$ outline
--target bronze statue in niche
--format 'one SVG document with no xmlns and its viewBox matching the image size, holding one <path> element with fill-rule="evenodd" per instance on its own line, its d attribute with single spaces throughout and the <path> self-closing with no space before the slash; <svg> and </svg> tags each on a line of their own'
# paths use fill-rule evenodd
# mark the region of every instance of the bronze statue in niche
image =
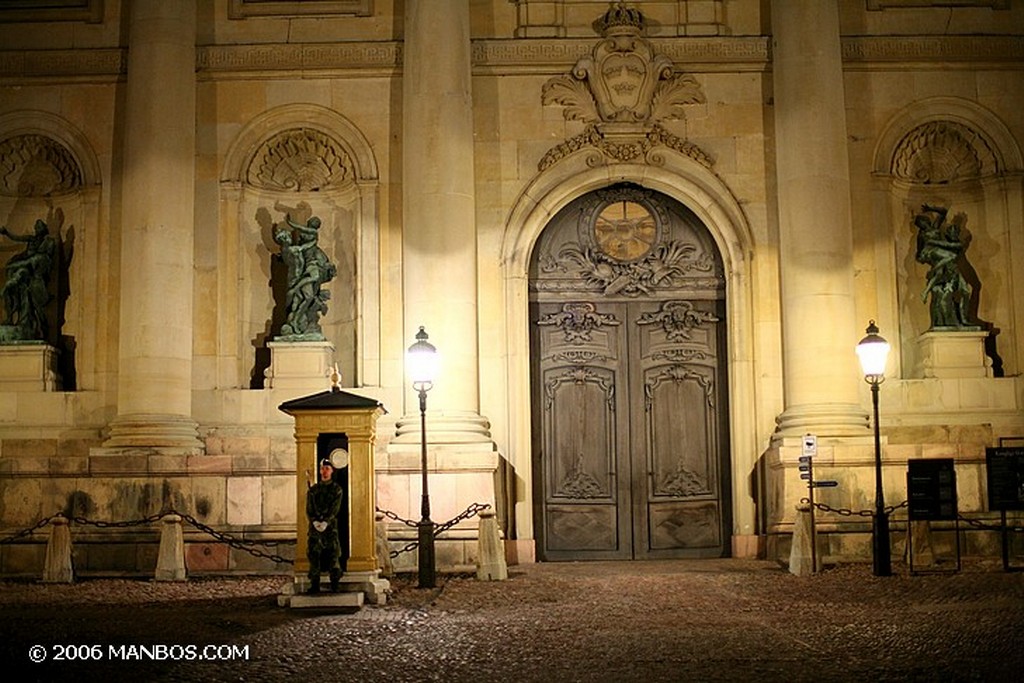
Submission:
<svg viewBox="0 0 1024 683">
<path fill-rule="evenodd" d="M 966 218 L 965 214 L 957 214 L 951 221 L 947 221 L 948 208 L 925 204 L 913 220 L 917 233 L 915 260 L 930 267 L 926 275 L 926 284 L 921 296 L 923 301 L 930 299 L 929 309 L 932 328 L 979 329 L 972 320 L 969 311 L 972 289 L 963 273 L 962 267 L 968 239 L 963 229 Z"/>
<path fill-rule="evenodd" d="M 0 326 L 0 342 L 9 342 L 45 340 L 48 329 L 45 309 L 51 298 L 49 290 L 50 276 L 56 256 L 56 244 L 45 221 L 41 219 L 35 221 L 33 232 L 22 235 L 11 233 L 6 226 L 0 226 L 0 234 L 13 241 L 26 243 L 23 251 L 11 257 L 5 267 L 5 282 L 1 290 L 5 313 L 3 322 Z"/>
<path fill-rule="evenodd" d="M 304 223 L 293 221 L 291 210 L 279 204 L 275 208 L 285 212 L 285 227 L 276 226 L 273 235 L 274 239 L 281 247 L 280 257 L 287 269 L 287 288 L 285 294 L 286 319 L 277 338 L 281 341 L 324 341 L 324 336 L 318 319 L 328 311 L 327 303 L 331 293 L 322 287 L 335 277 L 337 270 L 318 243 L 321 220 L 316 216 L 310 216 Z"/>
</svg>

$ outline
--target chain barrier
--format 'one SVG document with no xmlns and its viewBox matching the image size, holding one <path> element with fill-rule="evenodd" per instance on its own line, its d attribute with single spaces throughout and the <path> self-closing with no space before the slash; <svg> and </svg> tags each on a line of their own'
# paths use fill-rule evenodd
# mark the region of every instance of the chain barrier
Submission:
<svg viewBox="0 0 1024 683">
<path fill-rule="evenodd" d="M 0 539 L 0 545 L 11 543 L 19 539 L 30 535 L 37 530 L 50 523 L 57 515 L 52 515 L 54 516 L 47 517 L 38 522 L 35 526 L 21 530 L 10 536 Z"/>
<path fill-rule="evenodd" d="M 843 516 L 852 516 L 873 517 L 875 513 L 873 510 L 861 510 L 855 511 L 848 508 L 835 508 L 823 503 L 815 502 L 814 507 L 819 510 L 834 513 Z M 908 501 L 906 500 L 899 504 L 892 506 L 887 506 L 883 509 L 886 515 L 891 515 L 897 510 L 908 506 Z M 810 504 L 809 498 L 803 497 L 800 502 L 803 504 Z"/>
<path fill-rule="evenodd" d="M 871 510 L 864 510 L 854 511 L 847 508 L 833 508 L 826 504 L 815 502 L 814 507 L 819 510 L 834 513 L 843 516 L 854 516 L 873 517 L 875 511 Z M 968 525 L 978 529 L 992 531 L 1002 531 L 1004 527 L 1000 525 L 987 524 L 979 520 L 972 519 L 958 513 L 957 518 Z M 889 506 L 885 508 L 885 513 L 890 516 L 895 510 L 907 507 L 909 502 L 905 500 L 901 504 L 893 506 Z M 1024 532 L 1024 526 L 1007 526 L 1005 530 L 1016 532 Z M 801 499 L 801 503 L 806 504 L 810 503 L 809 498 L 805 497 Z"/>
<path fill-rule="evenodd" d="M 264 552 L 260 547 L 272 548 L 281 545 L 295 545 L 295 540 L 277 541 L 260 541 L 237 538 L 231 535 L 217 530 L 201 522 L 191 515 L 171 509 L 140 519 L 117 522 L 98 520 L 91 520 L 81 516 L 68 517 L 69 521 L 79 525 L 101 528 L 128 528 L 153 524 L 169 514 L 177 515 L 193 527 L 220 542 L 259 558 L 267 559 L 276 563 L 294 564 L 294 560 L 275 553 Z M 448 530 L 461 521 L 471 518 L 483 510 L 490 508 L 489 504 L 473 503 L 465 510 L 449 521 L 435 526 L 435 537 Z M 0 540 L 0 544 L 8 544 L 29 536 L 36 531 L 48 525 L 59 514 L 44 518 L 32 527 L 26 528 Z M 377 511 L 389 518 L 413 528 L 418 528 L 418 522 L 402 518 L 390 511 L 377 508 Z M 417 540 L 389 553 L 392 558 L 419 547 Z"/>
<path fill-rule="evenodd" d="M 270 547 L 295 544 L 294 540 L 278 541 L 259 541 L 237 538 L 199 522 L 194 516 L 171 509 L 141 519 L 118 522 L 91 520 L 81 516 L 68 517 L 68 521 L 80 525 L 101 528 L 125 528 L 150 525 L 169 515 L 177 515 L 200 531 L 227 545 L 260 558 L 265 558 L 277 563 L 294 564 L 294 560 L 260 550 L 257 546 Z M 20 531 L 10 536 L 0 540 L 0 544 L 6 544 L 27 536 L 48 524 L 59 515 L 54 515 L 43 519 L 34 526 Z"/>
<path fill-rule="evenodd" d="M 445 531 L 449 530 L 459 522 L 470 518 L 491 507 L 490 504 L 480 503 L 473 503 L 455 517 L 448 521 L 442 524 L 435 525 L 434 534 L 435 538 Z M 389 518 L 413 528 L 419 528 L 419 522 L 403 518 L 391 511 L 385 510 L 378 507 L 377 511 Z M 390 551 L 389 555 L 392 559 L 400 555 L 418 548 L 418 539 L 408 543 L 400 549 Z"/>
<path fill-rule="evenodd" d="M 981 521 L 968 518 L 958 513 L 958 519 L 973 527 L 984 530 L 997 531 L 1001 531 L 1005 528 L 1001 525 L 995 525 L 987 524 Z M 1005 526 L 1006 531 L 1019 532 L 1024 531 L 1024 526 Z"/>
</svg>

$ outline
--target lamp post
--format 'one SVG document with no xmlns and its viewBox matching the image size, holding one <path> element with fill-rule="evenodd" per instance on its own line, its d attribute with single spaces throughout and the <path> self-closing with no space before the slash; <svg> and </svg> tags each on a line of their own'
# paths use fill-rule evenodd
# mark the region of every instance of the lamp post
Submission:
<svg viewBox="0 0 1024 683">
<path fill-rule="evenodd" d="M 879 330 L 874 320 L 870 320 L 866 331 L 867 335 L 858 343 L 856 349 L 865 379 L 871 386 L 873 410 L 875 462 L 875 509 L 872 528 L 873 574 L 877 576 L 891 576 L 891 554 L 889 536 L 889 522 L 885 507 L 882 480 L 882 469 L 879 418 L 879 386 L 883 381 L 890 344 L 878 334 Z"/>
<path fill-rule="evenodd" d="M 431 389 L 437 368 L 437 349 L 427 341 L 428 337 L 423 326 L 420 326 L 416 337 L 416 342 L 410 346 L 407 352 L 407 368 L 412 381 L 413 388 L 418 392 L 421 423 L 421 471 L 422 481 L 421 518 L 418 524 L 418 588 L 431 588 L 435 586 L 436 578 L 434 539 L 434 524 L 430 518 L 430 504 L 428 486 L 426 421 L 427 392 Z"/>
</svg>

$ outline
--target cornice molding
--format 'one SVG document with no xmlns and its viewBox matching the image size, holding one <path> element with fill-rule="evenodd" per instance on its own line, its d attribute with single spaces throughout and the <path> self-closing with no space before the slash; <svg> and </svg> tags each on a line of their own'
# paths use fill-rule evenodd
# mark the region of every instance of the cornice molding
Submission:
<svg viewBox="0 0 1024 683">
<path fill-rule="evenodd" d="M 401 68 L 402 44 L 398 41 L 290 44 L 273 43 L 221 46 L 200 46 L 197 50 L 197 68 L 200 78 L 210 78 L 272 74 L 279 76 L 291 71 L 318 72 L 391 73 Z M 842 39 L 843 62 L 850 66 L 881 64 L 888 66 L 954 62 L 968 68 L 971 64 L 1003 64 L 1017 68 L 1024 66 L 1024 36 L 863 36 Z M 127 50 L 118 47 L 74 50 L 0 50 L 0 79 L 55 79 L 122 78 L 127 72 Z M 548 74 L 564 72 L 594 48 L 595 39 L 507 39 L 473 41 L 472 54 L 474 69 L 485 72 Z M 680 68 L 692 72 L 723 70 L 764 70 L 770 68 L 771 55 L 767 36 L 652 39 L 651 44 Z"/>
</svg>

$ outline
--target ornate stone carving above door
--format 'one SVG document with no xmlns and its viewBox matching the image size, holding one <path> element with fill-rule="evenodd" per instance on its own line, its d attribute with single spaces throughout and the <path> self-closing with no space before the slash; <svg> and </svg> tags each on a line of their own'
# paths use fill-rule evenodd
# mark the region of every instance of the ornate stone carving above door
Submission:
<svg viewBox="0 0 1024 683">
<path fill-rule="evenodd" d="M 631 185 L 620 185 L 597 191 L 580 204 L 578 211 L 571 214 L 575 220 L 558 231 L 552 230 L 538 245 L 538 278 L 530 285 L 540 290 L 576 291 L 635 297 L 676 289 L 713 289 L 722 285 L 721 270 L 715 259 L 712 245 L 706 242 L 706 235 L 692 230 L 667 213 L 662 203 L 653 201 L 650 191 Z"/>
<path fill-rule="evenodd" d="M 663 54 L 656 53 L 653 46 L 642 34 L 645 28 L 645 19 L 639 10 L 627 8 L 622 2 L 607 11 L 595 24 L 602 36 L 589 55 L 578 60 L 570 73 L 549 79 L 542 88 L 542 102 L 546 105 L 556 104 L 564 107 L 564 117 L 568 120 L 578 120 L 588 124 L 586 131 L 549 151 L 540 162 L 540 171 L 571 153 L 590 146 L 602 155 L 588 161 L 593 164 L 643 160 L 647 163 L 658 163 L 658 157 L 650 152 L 657 146 L 669 147 L 710 167 L 711 159 L 696 146 L 670 133 L 659 124 L 664 121 L 685 119 L 684 105 L 704 103 L 705 98 L 699 83 L 692 75 L 675 72 L 672 60 Z"/>
</svg>

